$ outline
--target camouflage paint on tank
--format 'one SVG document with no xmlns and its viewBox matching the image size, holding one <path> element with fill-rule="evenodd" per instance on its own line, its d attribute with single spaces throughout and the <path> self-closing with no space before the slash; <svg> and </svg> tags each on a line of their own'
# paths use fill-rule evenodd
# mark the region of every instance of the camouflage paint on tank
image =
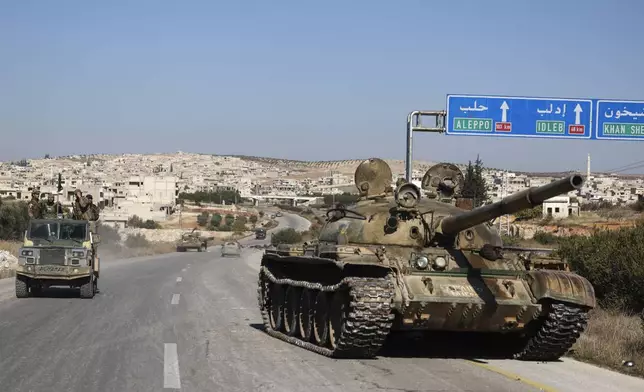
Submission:
<svg viewBox="0 0 644 392">
<path fill-rule="evenodd" d="M 350 206 L 336 205 L 327 212 L 328 219 L 316 241 L 304 245 L 292 244 L 266 250 L 261 263 L 259 286 L 260 306 L 267 330 L 271 335 L 325 355 L 336 356 L 372 356 L 382 342 L 378 337 L 369 347 L 362 347 L 359 342 L 366 338 L 358 330 L 380 331 L 372 336 L 385 336 L 389 331 L 410 329 L 497 332 L 512 332 L 525 335 L 526 347 L 514 357 L 521 359 L 558 358 L 572 345 L 585 325 L 586 312 L 596 306 L 594 289 L 586 279 L 571 272 L 565 262 L 542 250 L 511 249 L 506 252 L 500 234 L 489 223 L 493 218 L 535 207 L 547 199 L 580 188 L 584 177 L 575 175 L 514 194 L 496 203 L 470 209 L 460 196 L 464 176 L 454 164 L 442 163 L 429 169 L 422 180 L 423 195 L 419 188 L 400 179 L 393 187 L 391 171 L 381 159 L 371 159 L 359 164 L 354 179 L 362 199 Z M 346 351 L 340 346 L 329 350 L 305 337 L 306 342 L 272 322 L 271 303 L 277 299 L 269 292 L 283 286 L 287 292 L 307 290 L 318 299 L 321 290 L 333 296 L 342 295 L 343 283 L 357 292 L 371 286 L 361 300 L 356 293 L 349 304 L 361 318 L 347 323 Z M 388 322 L 382 309 L 390 309 L 393 319 Z M 341 316 L 335 312 L 330 317 Z"/>
</svg>

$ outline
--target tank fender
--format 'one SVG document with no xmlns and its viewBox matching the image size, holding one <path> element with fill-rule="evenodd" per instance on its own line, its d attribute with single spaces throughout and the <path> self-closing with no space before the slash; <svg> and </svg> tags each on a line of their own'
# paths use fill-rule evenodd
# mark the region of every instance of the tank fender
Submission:
<svg viewBox="0 0 644 392">
<path fill-rule="evenodd" d="M 581 276 L 572 272 L 556 270 L 537 270 L 528 272 L 528 282 L 531 290 L 536 299 L 540 300 L 545 298 L 572 303 L 593 308 L 596 306 L 596 300 L 594 288 L 588 280 Z"/>
</svg>

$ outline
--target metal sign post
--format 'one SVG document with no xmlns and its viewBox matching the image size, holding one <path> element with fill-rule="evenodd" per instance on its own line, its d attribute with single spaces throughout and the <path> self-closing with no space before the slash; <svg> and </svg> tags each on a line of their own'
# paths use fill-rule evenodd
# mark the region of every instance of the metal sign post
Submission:
<svg viewBox="0 0 644 392">
<path fill-rule="evenodd" d="M 408 115 L 407 122 L 407 147 L 405 171 L 405 177 L 407 182 L 411 182 L 412 178 L 413 143 L 413 132 L 424 132 L 441 133 L 445 132 L 444 122 L 445 124 L 446 111 L 413 111 Z M 421 116 L 430 116 L 435 118 L 435 127 L 423 127 L 421 123 Z"/>
</svg>

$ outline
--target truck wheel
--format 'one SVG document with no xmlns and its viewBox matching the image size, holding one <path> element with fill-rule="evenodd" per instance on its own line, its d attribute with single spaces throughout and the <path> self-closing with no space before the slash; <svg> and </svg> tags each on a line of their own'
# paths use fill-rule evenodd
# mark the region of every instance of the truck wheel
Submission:
<svg viewBox="0 0 644 392">
<path fill-rule="evenodd" d="M 15 293 L 17 298 L 25 298 L 29 297 L 29 288 L 27 280 L 28 279 L 22 276 L 18 275 L 15 278 Z"/>
<path fill-rule="evenodd" d="M 90 299 L 94 297 L 95 291 L 95 286 L 93 276 L 92 274 L 87 280 L 80 288 L 80 297 L 82 298 L 86 298 Z"/>
</svg>

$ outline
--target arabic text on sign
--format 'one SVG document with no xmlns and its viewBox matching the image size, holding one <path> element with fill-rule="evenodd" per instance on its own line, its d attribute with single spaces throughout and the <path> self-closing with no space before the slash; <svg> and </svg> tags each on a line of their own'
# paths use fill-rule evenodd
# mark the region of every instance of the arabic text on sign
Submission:
<svg viewBox="0 0 644 392">
<path fill-rule="evenodd" d="M 618 119 L 622 117 L 631 117 L 637 120 L 638 117 L 644 117 L 644 111 L 640 112 L 631 112 L 626 109 L 620 110 L 618 110 L 615 112 L 611 109 L 604 113 L 605 118 L 613 118 Z"/>
<path fill-rule="evenodd" d="M 545 114 L 549 114 L 553 113 L 553 104 L 550 104 L 548 108 L 546 109 L 537 109 L 537 112 L 542 115 Z M 554 110 L 555 114 L 560 114 L 565 117 L 566 111 L 566 104 L 562 104 L 564 105 L 561 107 L 557 106 Z"/>
<path fill-rule="evenodd" d="M 474 107 L 460 107 L 460 110 L 465 112 L 472 111 L 484 111 L 488 109 L 486 106 L 480 105 L 477 108 L 477 102 L 475 99 L 474 103 Z"/>
</svg>

